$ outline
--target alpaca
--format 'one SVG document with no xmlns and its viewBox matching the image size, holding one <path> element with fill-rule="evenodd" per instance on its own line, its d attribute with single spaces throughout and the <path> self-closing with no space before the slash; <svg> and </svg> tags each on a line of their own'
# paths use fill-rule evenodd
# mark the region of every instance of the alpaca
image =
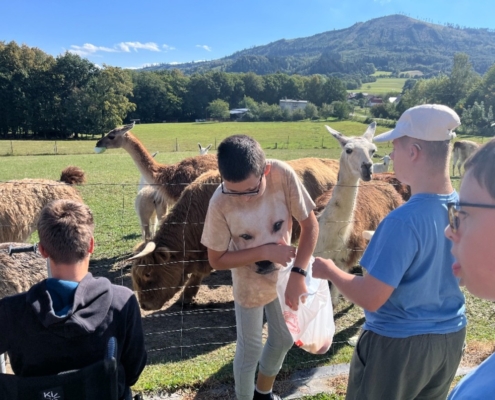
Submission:
<svg viewBox="0 0 495 400">
<path fill-rule="evenodd" d="M 410 186 L 405 184 L 398 180 L 393 172 L 386 172 L 382 173 L 376 173 L 378 174 L 373 173 L 372 180 L 383 181 L 391 185 L 392 185 L 405 202 L 408 201 L 411 196 L 411 191 Z"/>
<path fill-rule="evenodd" d="M 454 143 L 453 148 L 453 172 L 452 174 L 454 177 L 455 171 L 456 164 L 457 165 L 459 176 L 461 176 L 461 167 L 469 156 L 473 154 L 479 147 L 479 144 L 472 141 L 466 140 L 461 140 Z"/>
<path fill-rule="evenodd" d="M 391 158 L 390 159 L 389 155 L 386 155 L 380 159 L 381 161 L 382 159 L 383 163 L 374 163 L 372 166 L 372 173 L 379 173 L 388 172 L 388 170 Z"/>
<path fill-rule="evenodd" d="M 213 144 L 210 144 L 206 147 L 204 148 L 199 142 L 198 144 L 199 150 L 199 154 L 202 155 L 203 155 L 207 154 L 210 149 L 211 149 L 212 145 Z"/>
<path fill-rule="evenodd" d="M 0 298 L 27 291 L 30 287 L 44 279 L 47 278 L 47 267 L 46 260 L 38 253 L 32 252 L 16 253 L 9 256 L 8 251 L 10 246 L 15 247 L 22 247 L 31 245 L 24 243 L 14 243 L 8 242 L 0 244 Z"/>
<path fill-rule="evenodd" d="M 9 242 L 0 244 L 0 299 L 4 297 L 27 291 L 30 287 L 48 277 L 47 268 L 46 260 L 38 253 L 30 252 L 8 255 L 8 250 L 10 246 L 15 247 L 23 247 L 29 245 L 24 243 L 12 243 Z M 6 364 L 4 354 L 0 354 L 0 373 L 6 373 Z"/>
<path fill-rule="evenodd" d="M 41 210 L 49 202 L 56 199 L 70 199 L 82 202 L 83 201 L 76 189 L 70 185 L 85 183 L 85 174 L 79 167 L 69 166 L 62 171 L 60 181 L 49 180 L 45 179 L 30 179 L 14 180 L 0 183 L 0 243 L 5 242 L 25 242 L 35 230 Z"/>
<path fill-rule="evenodd" d="M 142 144 L 130 131 L 134 127 L 134 123 L 112 130 L 96 143 L 95 151 L 100 153 L 107 149 L 122 148 L 128 152 L 141 174 L 148 183 L 155 184 L 159 194 L 168 207 L 176 203 L 185 187 L 195 180 L 197 177 L 208 170 L 217 169 L 217 163 L 216 156 L 207 154 L 188 158 L 176 164 L 166 165 L 156 162 Z"/>
<path fill-rule="evenodd" d="M 398 207 L 403 201 L 394 188 L 385 182 L 371 181 L 372 175 L 372 156 L 377 148 L 372 142 L 377 123 L 372 122 L 361 137 L 347 137 L 327 126 L 327 130 L 338 140 L 342 148 L 338 181 L 333 190 L 324 194 L 325 198 L 321 198 L 316 201 L 322 206 L 328 198 L 328 203 L 319 216 L 319 234 L 314 255 L 332 259 L 338 267 L 344 270 L 349 270 L 355 265 L 367 244 L 362 235 L 362 230 L 374 230 L 382 219 L 392 210 Z M 336 306 L 339 294 L 333 287 L 332 294 L 332 301 Z M 360 180 L 365 181 L 360 186 Z"/>
<path fill-rule="evenodd" d="M 135 210 L 139 219 L 142 232 L 142 236 L 145 241 L 150 240 L 156 231 L 157 227 L 159 223 L 167 213 L 167 205 L 163 200 L 156 187 L 147 183 L 143 176 L 141 175 L 138 187 L 138 193 L 135 200 Z M 156 152 L 151 155 L 154 158 L 158 152 Z"/>
</svg>

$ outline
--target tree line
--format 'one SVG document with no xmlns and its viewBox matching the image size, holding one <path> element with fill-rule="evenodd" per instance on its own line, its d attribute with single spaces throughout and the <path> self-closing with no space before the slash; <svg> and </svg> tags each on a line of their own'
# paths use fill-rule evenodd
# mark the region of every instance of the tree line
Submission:
<svg viewBox="0 0 495 400">
<path fill-rule="evenodd" d="M 49 138 L 62 138 L 101 134 L 135 118 L 144 123 L 186 121 L 210 118 L 229 118 L 228 110 L 234 108 L 248 108 L 249 112 L 242 119 L 246 121 L 281 121 L 335 117 L 342 119 L 348 118 L 353 105 L 347 102 L 346 82 L 334 76 L 315 74 L 307 76 L 278 73 L 263 75 L 214 71 L 186 75 L 178 70 L 142 71 L 127 70 L 104 65 L 100 67 L 77 55 L 67 52 L 54 58 L 39 49 L 17 44 L 0 42 L 0 138 L 24 137 Z M 493 109 L 495 105 L 495 64 L 482 76 L 475 72 L 467 54 L 459 53 L 455 56 L 451 73 L 439 75 L 429 79 L 409 79 L 404 86 L 401 100 L 397 105 L 387 102 L 371 109 L 371 115 L 378 118 L 397 119 L 404 110 L 417 104 L 432 103 L 445 104 L 454 108 L 461 116 L 463 124 L 459 130 L 470 134 L 493 135 Z M 306 109 L 290 113 L 279 108 L 279 99 L 308 100 Z M 364 99 L 355 100 L 355 106 L 363 105 Z"/>
<path fill-rule="evenodd" d="M 77 55 L 67 52 L 54 58 L 39 49 L 17 44 L 0 42 L 0 138 L 20 137 L 59 138 L 77 136 L 84 134 L 101 134 L 126 121 L 138 119 L 145 123 L 172 121 L 191 121 L 208 118 L 208 107 L 213 100 L 222 100 L 232 108 L 241 107 L 250 101 L 263 105 L 278 105 L 279 100 L 285 98 L 307 100 L 318 107 L 337 101 L 346 101 L 346 86 L 341 79 L 320 75 L 304 76 L 279 73 L 260 76 L 253 73 L 210 72 L 188 76 L 177 70 L 167 71 L 133 71 L 104 65 L 100 67 Z"/>
</svg>

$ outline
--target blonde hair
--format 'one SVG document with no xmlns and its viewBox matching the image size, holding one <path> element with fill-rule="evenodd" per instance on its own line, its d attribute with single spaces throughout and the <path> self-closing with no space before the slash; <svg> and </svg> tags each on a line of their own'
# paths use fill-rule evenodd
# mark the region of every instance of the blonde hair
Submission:
<svg viewBox="0 0 495 400">
<path fill-rule="evenodd" d="M 71 200 L 55 200 L 46 205 L 42 211 L 37 226 L 39 237 L 39 242 L 54 262 L 65 264 L 72 264 L 83 260 L 88 254 L 90 246 L 90 242 L 94 231 L 94 222 L 92 213 L 87 205 Z"/>
</svg>

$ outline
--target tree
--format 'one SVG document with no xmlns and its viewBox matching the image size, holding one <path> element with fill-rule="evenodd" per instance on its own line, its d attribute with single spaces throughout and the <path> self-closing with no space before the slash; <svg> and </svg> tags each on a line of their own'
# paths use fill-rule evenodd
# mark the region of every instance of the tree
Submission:
<svg viewBox="0 0 495 400">
<path fill-rule="evenodd" d="M 337 117 L 340 120 L 344 119 L 348 119 L 351 111 L 351 109 L 349 105 L 346 101 L 334 101 L 333 103 L 332 101 L 333 112 L 333 116 Z"/>
<path fill-rule="evenodd" d="M 325 120 L 332 116 L 333 114 L 333 106 L 329 104 L 323 103 L 320 109 L 320 114 Z"/>
<path fill-rule="evenodd" d="M 317 119 L 318 117 L 318 111 L 317 107 L 313 104 L 309 102 L 308 103 L 304 109 L 305 118 L 310 119 Z"/>
<path fill-rule="evenodd" d="M 230 117 L 229 108 L 229 104 L 225 101 L 220 99 L 216 99 L 208 104 L 207 110 L 212 118 L 221 119 L 219 120 L 227 119 Z"/>
</svg>

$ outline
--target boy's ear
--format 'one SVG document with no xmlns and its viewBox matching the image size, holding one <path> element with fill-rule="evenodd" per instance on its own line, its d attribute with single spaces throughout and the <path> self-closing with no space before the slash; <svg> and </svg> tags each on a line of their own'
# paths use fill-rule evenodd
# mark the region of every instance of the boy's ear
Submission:
<svg viewBox="0 0 495 400">
<path fill-rule="evenodd" d="M 269 171 L 270 173 L 271 168 L 271 164 L 266 164 L 265 167 L 264 173 L 262 174 L 267 175 L 268 175 Z"/>
<path fill-rule="evenodd" d="M 38 243 L 38 250 L 42 256 L 42 257 L 46 259 L 47 258 L 49 258 L 49 256 L 45 249 L 44 248 L 41 244 L 42 243 Z"/>
<path fill-rule="evenodd" d="M 88 253 L 91 254 L 94 252 L 94 237 L 91 237 L 90 241 L 89 250 L 88 248 Z"/>
</svg>

